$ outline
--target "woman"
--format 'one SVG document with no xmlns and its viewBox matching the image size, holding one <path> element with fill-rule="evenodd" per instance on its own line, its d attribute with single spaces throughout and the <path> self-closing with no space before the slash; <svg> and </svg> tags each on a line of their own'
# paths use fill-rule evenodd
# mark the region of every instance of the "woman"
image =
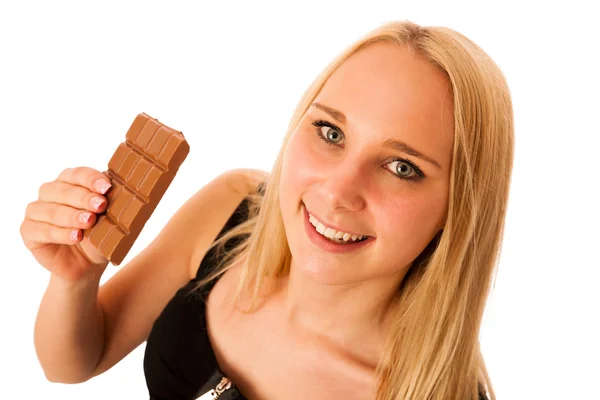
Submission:
<svg viewBox="0 0 600 400">
<path fill-rule="evenodd" d="M 478 334 L 502 239 L 513 157 L 513 119 L 510 95 L 501 72 L 484 52 L 461 34 L 446 28 L 424 28 L 409 22 L 390 22 L 375 29 L 336 58 L 305 93 L 291 121 L 279 155 L 270 175 L 254 170 L 231 170 L 207 184 L 176 213 L 156 239 L 100 288 L 98 282 L 108 263 L 83 239 L 68 234 L 93 225 L 96 213 L 105 210 L 105 200 L 95 210 L 89 201 L 95 197 L 103 201 L 108 185 L 93 186 L 100 173 L 86 168 L 68 169 L 56 181 L 42 185 L 39 199 L 29 205 L 21 230 L 23 239 L 40 264 L 52 273 L 36 322 L 36 351 L 48 379 L 59 382 L 83 382 L 107 370 L 147 339 L 144 366 L 151 398 L 346 399 L 470 399 L 495 397 L 479 348 Z M 81 212 L 90 212 L 88 222 L 75 222 Z"/>
</svg>

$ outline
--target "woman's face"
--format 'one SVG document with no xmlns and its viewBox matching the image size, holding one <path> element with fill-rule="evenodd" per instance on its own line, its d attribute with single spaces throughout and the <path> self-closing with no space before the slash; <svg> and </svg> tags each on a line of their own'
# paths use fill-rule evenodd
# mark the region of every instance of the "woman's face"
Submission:
<svg viewBox="0 0 600 400">
<path fill-rule="evenodd" d="M 450 86 L 443 72 L 406 48 L 394 44 L 378 43 L 357 52 L 334 72 L 291 136 L 284 154 L 279 197 L 284 226 L 292 256 L 292 268 L 298 268 L 321 284 L 338 285 L 361 282 L 373 279 L 388 279 L 404 272 L 444 225 L 448 204 L 449 179 L 453 141 L 453 108 Z M 315 243 L 305 228 L 305 208 L 325 226 L 332 225 L 343 231 L 374 237 L 354 250 L 342 253 L 329 251 Z"/>
</svg>

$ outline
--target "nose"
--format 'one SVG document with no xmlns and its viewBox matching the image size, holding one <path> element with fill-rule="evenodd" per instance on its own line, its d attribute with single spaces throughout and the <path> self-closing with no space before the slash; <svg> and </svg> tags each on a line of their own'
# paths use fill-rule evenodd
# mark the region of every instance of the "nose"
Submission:
<svg viewBox="0 0 600 400">
<path fill-rule="evenodd" d="M 362 210 L 366 204 L 363 193 L 364 189 L 360 171 L 356 166 L 349 166 L 350 163 L 346 162 L 341 164 L 336 168 L 328 169 L 329 174 L 320 187 L 319 194 L 325 203 L 329 210 L 343 210 L 356 212 Z"/>
</svg>

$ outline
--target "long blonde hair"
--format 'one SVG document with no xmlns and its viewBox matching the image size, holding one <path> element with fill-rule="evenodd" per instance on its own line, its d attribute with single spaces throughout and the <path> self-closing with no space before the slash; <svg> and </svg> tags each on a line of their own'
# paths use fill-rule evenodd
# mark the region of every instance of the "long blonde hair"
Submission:
<svg viewBox="0 0 600 400">
<path fill-rule="evenodd" d="M 243 238 L 233 249 L 229 250 L 215 271 L 198 284 L 198 288 L 221 275 L 242 258 L 246 258 L 237 294 L 238 298 L 243 290 L 249 290 L 256 302 L 259 291 L 270 277 L 286 276 L 289 272 L 291 256 L 284 229 L 278 198 L 283 155 L 291 134 L 331 74 L 351 55 L 372 43 L 385 41 L 408 47 L 444 71 L 452 88 L 455 130 L 449 192 L 449 207 L 445 226 L 413 263 L 400 288 L 393 328 L 377 370 L 378 381 L 377 400 L 408 399 L 477 399 L 479 391 L 496 400 L 480 349 L 479 333 L 485 306 L 491 289 L 501 248 L 513 161 L 514 137 L 512 104 L 509 91 L 502 72 L 483 50 L 462 34 L 446 27 L 422 27 L 409 21 L 392 21 L 379 26 L 342 52 L 325 68 L 303 95 L 290 122 L 279 154 L 266 184 L 260 191 L 249 195 L 249 219 L 229 231 L 213 243 L 218 253 L 223 250 L 225 242 L 236 236 Z"/>
</svg>

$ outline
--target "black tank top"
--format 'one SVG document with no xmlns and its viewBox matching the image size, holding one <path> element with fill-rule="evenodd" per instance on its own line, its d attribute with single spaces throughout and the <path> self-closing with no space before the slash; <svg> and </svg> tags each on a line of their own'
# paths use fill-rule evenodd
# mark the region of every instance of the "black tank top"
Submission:
<svg viewBox="0 0 600 400">
<path fill-rule="evenodd" d="M 206 285 L 201 289 L 192 293 L 192 288 L 216 267 L 216 249 L 212 248 L 204 257 L 198 270 L 196 277 L 183 286 L 168 303 L 154 323 L 146 344 L 143 364 L 146 381 L 151 400 L 189 400 L 198 398 L 211 390 L 223 391 L 218 400 L 246 400 L 234 385 L 222 385 L 217 389 L 224 376 L 218 365 L 207 334 L 205 302 L 216 281 Z M 230 217 L 217 237 L 218 239 L 229 230 L 248 218 L 248 200 L 244 198 Z M 244 237 L 235 237 L 226 242 L 224 250 L 228 251 L 241 241 Z M 206 394 L 207 399 L 217 398 Z"/>
</svg>

